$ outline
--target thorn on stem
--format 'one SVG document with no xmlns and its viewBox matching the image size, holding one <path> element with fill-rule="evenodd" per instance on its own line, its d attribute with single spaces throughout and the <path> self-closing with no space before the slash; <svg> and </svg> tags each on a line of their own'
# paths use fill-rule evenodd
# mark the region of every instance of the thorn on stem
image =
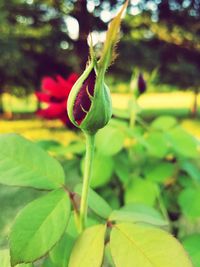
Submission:
<svg viewBox="0 0 200 267">
<path fill-rule="evenodd" d="M 107 221 L 107 226 L 108 228 L 112 228 L 113 226 L 113 222 L 109 221 Z"/>
</svg>

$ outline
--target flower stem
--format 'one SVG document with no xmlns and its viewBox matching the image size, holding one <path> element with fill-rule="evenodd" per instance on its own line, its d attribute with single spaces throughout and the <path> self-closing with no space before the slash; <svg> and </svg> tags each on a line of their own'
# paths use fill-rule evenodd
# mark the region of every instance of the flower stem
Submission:
<svg viewBox="0 0 200 267">
<path fill-rule="evenodd" d="M 80 214 L 80 231 L 81 233 L 84 229 L 86 224 L 87 216 L 88 200 L 88 196 L 90 183 L 91 177 L 92 165 L 94 153 L 94 145 L 95 135 L 90 135 L 92 134 L 85 133 L 86 137 L 86 154 L 84 171 L 83 184 L 81 197 Z"/>
</svg>

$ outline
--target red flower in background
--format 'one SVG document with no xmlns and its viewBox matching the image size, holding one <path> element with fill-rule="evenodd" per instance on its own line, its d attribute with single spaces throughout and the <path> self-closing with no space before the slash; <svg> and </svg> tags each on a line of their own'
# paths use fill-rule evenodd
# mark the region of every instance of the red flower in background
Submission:
<svg viewBox="0 0 200 267">
<path fill-rule="evenodd" d="M 39 109 L 36 114 L 46 119 L 60 119 L 64 124 L 68 126 L 72 126 L 72 125 L 69 119 L 66 108 L 67 102 L 68 97 L 72 87 L 78 78 L 78 76 L 76 73 L 72 73 L 67 79 L 65 79 L 58 75 L 55 79 L 54 79 L 50 77 L 45 77 L 42 79 L 41 86 L 41 92 L 36 92 L 35 94 L 39 102 L 43 102 L 48 104 L 48 107 L 45 109 Z"/>
</svg>

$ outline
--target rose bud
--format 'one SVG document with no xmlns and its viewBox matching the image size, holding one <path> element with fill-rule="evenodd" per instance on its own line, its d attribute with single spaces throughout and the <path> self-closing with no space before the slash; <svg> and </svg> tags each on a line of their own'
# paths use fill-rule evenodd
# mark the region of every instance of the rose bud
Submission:
<svg viewBox="0 0 200 267">
<path fill-rule="evenodd" d="M 90 47 L 90 60 L 88 65 L 83 73 L 76 82 L 72 88 L 67 103 L 67 107 L 68 115 L 72 123 L 84 131 L 89 134 L 95 134 L 99 129 L 104 127 L 109 121 L 111 117 L 112 113 L 111 101 L 110 92 L 104 81 L 105 74 L 107 69 L 111 63 L 115 58 L 115 47 L 118 40 L 120 26 L 121 20 L 122 15 L 128 4 L 128 1 L 126 1 L 118 15 L 111 21 L 110 26 L 107 32 L 106 37 L 101 56 L 98 62 L 97 61 L 95 54 L 93 50 L 92 41 Z"/>
<path fill-rule="evenodd" d="M 142 73 L 140 73 L 138 77 L 138 81 L 137 82 L 139 95 L 143 94 L 146 90 L 146 83 L 143 77 Z"/>
<path fill-rule="evenodd" d="M 73 124 L 83 130 L 93 135 L 99 129 L 103 127 L 107 124 L 110 119 L 112 114 L 112 110 L 110 92 L 108 88 L 104 82 L 104 80 L 101 74 L 99 74 L 95 67 L 92 61 L 74 85 L 69 96 L 67 104 L 67 108 L 69 117 Z"/>
</svg>

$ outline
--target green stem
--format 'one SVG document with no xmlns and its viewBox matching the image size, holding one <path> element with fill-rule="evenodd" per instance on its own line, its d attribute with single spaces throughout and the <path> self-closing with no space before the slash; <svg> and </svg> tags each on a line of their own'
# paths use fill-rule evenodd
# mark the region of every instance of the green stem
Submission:
<svg viewBox="0 0 200 267">
<path fill-rule="evenodd" d="M 84 229 L 86 224 L 87 216 L 88 200 L 88 196 L 90 183 L 91 177 L 92 165 L 94 153 L 94 145 L 95 135 L 93 135 L 86 133 L 86 153 L 85 164 L 83 181 L 83 185 L 81 197 L 80 214 L 80 231 L 81 233 Z"/>
<path fill-rule="evenodd" d="M 129 102 L 130 116 L 129 125 L 131 129 L 133 129 L 135 125 L 137 113 L 138 112 L 137 109 L 137 101 L 136 96 L 133 95 L 130 100 Z"/>
</svg>

